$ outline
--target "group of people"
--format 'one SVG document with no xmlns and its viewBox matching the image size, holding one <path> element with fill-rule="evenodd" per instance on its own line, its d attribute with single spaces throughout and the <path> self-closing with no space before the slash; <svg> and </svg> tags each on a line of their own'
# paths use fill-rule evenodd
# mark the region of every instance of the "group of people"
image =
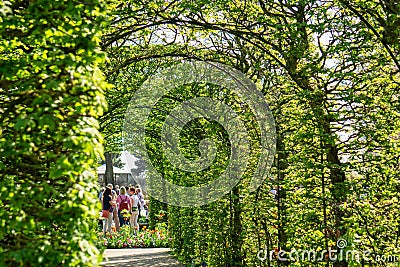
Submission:
<svg viewBox="0 0 400 267">
<path fill-rule="evenodd" d="M 103 233 L 112 232 L 112 223 L 114 222 L 116 230 L 117 232 L 124 224 L 129 225 L 135 234 L 139 229 L 138 219 L 141 212 L 145 212 L 148 217 L 148 203 L 145 201 L 140 185 L 124 187 L 115 186 L 117 187 L 113 190 L 113 184 L 109 184 L 99 192 L 99 199 L 102 204 L 103 216 L 105 219 L 103 223 Z"/>
</svg>

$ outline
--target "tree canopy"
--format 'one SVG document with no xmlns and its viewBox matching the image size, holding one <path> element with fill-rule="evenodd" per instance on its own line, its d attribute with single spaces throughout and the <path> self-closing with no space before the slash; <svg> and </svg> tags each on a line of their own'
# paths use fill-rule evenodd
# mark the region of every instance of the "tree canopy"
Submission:
<svg viewBox="0 0 400 267">
<path fill-rule="evenodd" d="M 47 265 L 95 265 L 99 259 L 94 237 L 89 230 L 89 218 L 95 218 L 94 176 L 85 171 L 95 168 L 96 157 L 102 153 L 100 131 L 104 137 L 104 152 L 117 152 L 124 148 L 122 130 L 129 101 L 144 83 L 159 71 L 192 60 L 220 63 L 234 68 L 252 80 L 269 104 L 276 125 L 276 152 L 269 176 L 254 192 L 250 186 L 252 175 L 260 160 L 260 123 L 243 98 L 228 88 L 206 83 L 182 85 L 166 93 L 151 111 L 146 127 L 146 149 L 155 170 L 168 181 L 184 186 L 198 186 L 212 181 L 226 170 L 232 145 L 229 134 L 218 122 L 208 119 L 195 119 L 185 125 L 179 135 L 179 153 L 189 160 L 195 161 L 202 156 L 198 146 L 206 137 L 214 142 L 217 151 L 210 167 L 198 172 L 190 172 L 174 167 L 167 158 L 161 134 L 167 116 L 183 102 L 198 97 L 208 97 L 232 107 L 242 122 L 250 140 L 250 151 L 245 171 L 239 183 L 219 200 L 201 207 L 179 207 L 166 204 L 163 199 L 151 199 L 151 224 L 155 226 L 157 211 L 166 211 L 173 251 L 181 261 L 198 266 L 205 262 L 208 266 L 305 266 L 303 262 L 276 260 L 276 252 L 312 248 L 316 250 L 369 251 L 373 264 L 383 266 L 389 263 L 375 261 L 377 255 L 398 255 L 400 228 L 399 216 L 400 120 L 399 92 L 400 78 L 399 52 L 400 20 L 399 3 L 393 0 L 275 1 L 243 0 L 225 1 L 162 1 L 156 0 L 144 1 L 108 2 L 103 6 L 96 2 L 49 2 L 44 0 L 24 3 L 16 1 L 0 1 L 1 36 L 0 89 L 1 112 L 0 145 L 0 170 L 3 174 L 0 215 L 3 262 L 7 264 L 27 264 L 30 253 L 54 255 Z M 325 257 L 316 262 L 306 263 L 314 266 L 357 266 L 357 260 L 329 261 Z M 37 256 L 31 265 L 44 264 L 43 258 Z M 261 249 L 268 252 L 263 261 L 258 256 Z M 346 246 L 339 247 L 338 240 L 346 240 Z M 105 98 L 109 106 L 103 115 Z"/>
</svg>

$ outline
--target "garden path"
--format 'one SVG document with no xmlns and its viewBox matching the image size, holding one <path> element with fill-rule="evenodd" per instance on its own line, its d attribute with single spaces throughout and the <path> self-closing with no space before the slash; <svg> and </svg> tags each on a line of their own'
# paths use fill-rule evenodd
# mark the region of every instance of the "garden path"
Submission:
<svg viewBox="0 0 400 267">
<path fill-rule="evenodd" d="M 175 257 L 168 253 L 170 250 L 167 248 L 139 248 L 135 249 L 106 249 L 104 259 L 100 266 L 111 267 L 129 267 L 133 266 L 150 267 L 159 267 L 163 266 L 176 267 L 183 267 L 184 265 L 180 264 Z"/>
</svg>

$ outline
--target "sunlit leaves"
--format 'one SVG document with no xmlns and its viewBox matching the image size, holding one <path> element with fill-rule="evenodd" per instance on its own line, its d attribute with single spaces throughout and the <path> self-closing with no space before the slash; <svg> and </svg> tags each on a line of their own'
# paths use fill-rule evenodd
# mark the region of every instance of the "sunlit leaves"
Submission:
<svg viewBox="0 0 400 267">
<path fill-rule="evenodd" d="M 1 11 L 0 42 L 0 105 L 1 128 L 0 145 L 0 170 L 2 174 L 0 201 L 3 207 L 0 212 L 0 223 L 2 227 L 0 237 L 2 241 L 0 265 L 49 266 L 97 266 L 100 256 L 95 244 L 95 236 L 91 231 L 93 219 L 98 218 L 95 194 L 95 177 L 93 171 L 95 160 L 102 154 L 101 145 L 102 138 L 97 130 L 98 124 L 94 118 L 102 113 L 104 106 L 103 88 L 108 87 L 98 67 L 104 60 L 104 54 L 99 51 L 98 47 L 103 9 L 98 2 L 87 3 L 51 1 L 33 1 L 25 3 L 16 1 L 4 2 L 0 4 Z"/>
<path fill-rule="evenodd" d="M 162 57 L 181 59 L 186 57 L 220 61 L 234 66 L 254 79 L 271 104 L 278 129 L 278 152 L 271 176 L 254 195 L 246 191 L 246 177 L 236 190 L 220 201 L 200 209 L 183 209 L 169 208 L 173 247 L 181 258 L 189 263 L 199 264 L 203 261 L 216 266 L 233 266 L 238 242 L 242 253 L 247 253 L 242 259 L 247 265 L 263 265 L 256 258 L 257 251 L 265 245 L 270 249 L 310 248 L 327 249 L 334 246 L 339 237 L 345 238 L 360 250 L 378 248 L 382 252 L 398 247 L 398 204 L 399 140 L 395 137 L 399 132 L 399 76 L 395 61 L 398 56 L 398 6 L 385 10 L 394 1 L 205 1 L 134 1 L 122 5 L 104 39 L 103 46 L 110 51 L 117 60 L 110 73 L 121 71 L 139 61 Z M 162 155 L 154 153 L 154 164 L 174 181 L 185 182 L 184 175 L 174 177 L 174 172 L 165 164 Z M 190 133 L 184 133 L 187 154 L 195 158 L 195 138 L 191 138 Z M 153 117 L 148 126 L 159 127 L 161 115 Z M 280 189 L 279 202 L 269 191 L 275 187 Z M 149 142 L 149 148 L 158 152 L 157 141 Z M 240 220 L 234 221 L 236 211 L 240 213 Z M 119 53 L 124 54 L 125 60 L 119 61 Z M 118 77 L 115 81 L 126 81 L 126 78 Z M 356 237 L 362 240 L 358 243 L 353 241 Z M 153 206 L 157 209 L 162 205 L 158 203 Z"/>
</svg>

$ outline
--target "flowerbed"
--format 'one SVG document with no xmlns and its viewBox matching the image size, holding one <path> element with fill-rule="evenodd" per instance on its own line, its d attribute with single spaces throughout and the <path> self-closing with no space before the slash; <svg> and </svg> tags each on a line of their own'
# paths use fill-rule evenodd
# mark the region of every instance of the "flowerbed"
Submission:
<svg viewBox="0 0 400 267">
<path fill-rule="evenodd" d="M 111 234 L 107 233 L 104 235 L 101 231 L 100 235 L 101 245 L 107 248 L 149 248 L 164 247 L 168 247 L 168 242 L 170 241 L 168 237 L 165 229 L 160 229 L 156 228 L 155 230 L 144 229 L 140 231 L 135 235 L 129 230 L 131 230 L 129 226 L 122 226 L 119 232 L 115 232 Z"/>
</svg>

